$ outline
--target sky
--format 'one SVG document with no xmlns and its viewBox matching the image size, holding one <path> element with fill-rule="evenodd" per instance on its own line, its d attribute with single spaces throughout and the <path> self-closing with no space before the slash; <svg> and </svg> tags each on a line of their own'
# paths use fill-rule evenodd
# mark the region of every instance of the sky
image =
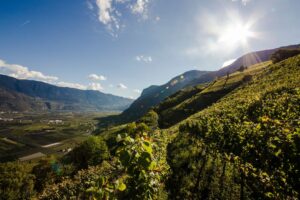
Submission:
<svg viewBox="0 0 300 200">
<path fill-rule="evenodd" d="M 229 64 L 239 57 L 248 52 L 299 43 L 300 27 L 300 0 L 168 0 L 0 0 L 0 73 L 22 79 L 38 80 L 60 86 L 96 90 L 103 92 L 131 98 L 137 98 L 143 89 L 152 85 L 162 84 L 174 77 L 189 70 L 217 70 Z"/>
</svg>

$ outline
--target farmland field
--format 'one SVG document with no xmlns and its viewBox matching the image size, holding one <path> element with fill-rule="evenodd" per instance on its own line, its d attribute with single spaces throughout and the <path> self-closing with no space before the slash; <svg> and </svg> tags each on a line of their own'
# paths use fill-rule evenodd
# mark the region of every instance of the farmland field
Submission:
<svg viewBox="0 0 300 200">
<path fill-rule="evenodd" d="M 30 159 L 21 159 L 28 156 L 36 159 L 40 157 L 36 155 L 46 155 L 55 154 L 59 156 L 64 154 L 72 149 L 82 141 L 84 140 L 96 130 L 97 121 L 96 119 L 102 116 L 109 115 L 109 113 L 74 113 L 70 112 L 62 113 L 20 113 L 12 112 L 8 113 L 2 112 L 0 114 L 0 162 L 3 162 L 15 160 L 32 160 Z"/>
</svg>

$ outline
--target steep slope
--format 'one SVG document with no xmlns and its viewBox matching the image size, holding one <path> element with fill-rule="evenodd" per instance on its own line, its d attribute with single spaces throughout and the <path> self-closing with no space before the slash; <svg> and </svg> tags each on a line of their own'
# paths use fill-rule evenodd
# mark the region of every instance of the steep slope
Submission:
<svg viewBox="0 0 300 200">
<path fill-rule="evenodd" d="M 143 115 L 152 107 L 157 105 L 161 102 L 167 97 L 186 87 L 190 86 L 194 86 L 200 84 L 209 82 L 215 79 L 215 78 L 224 76 L 228 73 L 232 73 L 238 70 L 242 66 L 247 67 L 252 66 L 256 64 L 270 60 L 270 56 L 275 52 L 280 49 L 293 49 L 300 48 L 300 45 L 292 45 L 290 46 L 280 47 L 278 48 L 260 51 L 252 52 L 242 56 L 233 63 L 232 64 L 217 71 L 209 72 L 194 71 L 190 71 L 176 77 L 167 83 L 161 86 L 151 86 L 143 91 L 141 95 L 128 109 L 124 111 L 120 117 L 126 121 L 131 121 L 137 119 Z M 181 80 L 180 76 L 188 77 Z"/>
<path fill-rule="evenodd" d="M 3 111 L 16 111 L 35 110 L 43 110 L 47 109 L 47 107 L 45 103 L 39 100 L 35 99 L 23 94 L 11 91 L 9 91 L 5 89 L 0 87 L 0 110 Z"/>
<path fill-rule="evenodd" d="M 171 199 L 181 199 L 177 197 L 184 197 L 188 199 L 299 199 L 299 182 L 300 176 L 299 167 L 300 136 L 299 132 L 300 100 L 300 55 L 272 65 L 262 72 L 254 76 L 251 81 L 242 85 L 211 106 L 197 113 L 166 131 L 179 134 L 168 147 L 168 162 L 173 172 L 169 180 L 168 186 L 171 190 Z"/>
<path fill-rule="evenodd" d="M 167 98 L 157 106 L 154 110 L 159 116 L 159 124 L 160 128 L 167 128 L 177 123 L 193 114 L 198 112 L 201 110 L 206 108 L 220 99 L 241 85 L 246 83 L 251 80 L 253 76 L 263 72 L 272 63 L 269 61 L 254 65 L 242 71 L 237 71 L 233 73 L 223 77 L 221 77 L 209 83 L 197 85 L 197 86 L 185 88 Z"/>
<path fill-rule="evenodd" d="M 93 140 L 104 139 L 109 148 L 111 156 L 101 164 L 90 155 L 91 163 L 87 169 L 80 170 L 74 177 L 62 178 L 46 187 L 40 195 L 41 199 L 53 199 L 103 197 L 122 199 L 218 199 L 247 199 L 251 200 L 262 199 L 299 199 L 299 184 L 300 174 L 299 170 L 300 136 L 299 127 L 300 105 L 300 55 L 276 64 L 269 65 L 261 70 L 252 68 L 259 73 L 253 73 L 250 79 L 222 97 L 219 101 L 184 120 L 169 129 L 159 130 L 150 129 L 145 124 L 137 122 L 109 129 Z M 85 143 L 81 146 L 88 150 L 72 151 L 79 159 L 74 158 L 75 163 L 87 162 L 85 152 L 90 152 L 89 147 L 101 146 L 91 142 L 89 146 Z M 218 81 L 214 84 L 202 90 L 217 91 L 224 86 L 223 81 Z M 226 82 L 233 84 L 243 76 L 237 72 Z M 179 96 L 188 100 L 186 95 Z M 98 150 L 93 155 L 99 156 Z M 3 166 L 4 171 L 10 166 Z M 106 149 L 104 143 L 101 149 Z"/>
<path fill-rule="evenodd" d="M 158 104 L 167 97 L 173 94 L 179 90 L 187 86 L 192 80 L 196 79 L 200 79 L 204 82 L 211 80 L 211 77 L 205 75 L 209 72 L 205 71 L 202 71 L 192 70 L 178 76 L 174 78 L 165 84 L 160 86 L 151 86 L 143 91 L 141 97 L 138 98 L 128 109 L 123 112 L 121 117 L 131 120 L 134 120 L 145 114 L 150 108 Z"/>
<path fill-rule="evenodd" d="M 0 86 L 1 90 L 0 107 L 10 110 L 10 109 L 22 111 L 31 110 L 63 110 L 86 111 L 104 111 L 123 110 L 129 106 L 132 100 L 96 91 L 86 90 L 81 90 L 70 88 L 59 87 L 42 82 L 27 80 L 20 80 L 4 75 L 0 75 Z"/>
</svg>

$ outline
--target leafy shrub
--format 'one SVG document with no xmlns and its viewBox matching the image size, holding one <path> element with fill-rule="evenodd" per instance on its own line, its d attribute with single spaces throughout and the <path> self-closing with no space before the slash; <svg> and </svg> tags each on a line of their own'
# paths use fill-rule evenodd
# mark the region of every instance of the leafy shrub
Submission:
<svg viewBox="0 0 300 200">
<path fill-rule="evenodd" d="M 28 199 L 32 199 L 35 193 L 34 190 L 34 184 L 35 176 L 29 173 L 31 168 L 29 165 L 20 163 L 3 163 L 5 164 L 0 164 L 0 199 L 3 200 Z"/>
<path fill-rule="evenodd" d="M 153 110 L 151 110 L 138 121 L 141 123 L 145 123 L 145 124 L 153 129 L 157 128 L 158 126 L 158 118 L 159 118 L 157 113 Z"/>
<path fill-rule="evenodd" d="M 40 199 L 48 200 L 63 199 L 159 199 L 162 193 L 162 180 L 165 176 L 165 165 L 161 165 L 161 159 L 160 155 L 162 151 L 158 151 L 158 148 L 151 138 L 145 133 L 141 136 L 137 135 L 133 138 L 124 133 L 116 138 L 118 144 L 118 148 L 115 157 L 109 161 L 105 161 L 96 166 L 91 166 L 87 169 L 82 170 L 77 173 L 74 178 L 67 178 L 59 183 L 50 185 L 39 195 Z"/>
<path fill-rule="evenodd" d="M 72 163 L 78 168 L 76 169 L 85 169 L 89 167 L 87 166 L 93 166 L 99 164 L 104 160 L 108 159 L 109 157 L 109 152 L 106 143 L 99 137 L 95 136 L 91 136 L 79 146 L 77 147 L 67 155 L 67 160 Z"/>
</svg>

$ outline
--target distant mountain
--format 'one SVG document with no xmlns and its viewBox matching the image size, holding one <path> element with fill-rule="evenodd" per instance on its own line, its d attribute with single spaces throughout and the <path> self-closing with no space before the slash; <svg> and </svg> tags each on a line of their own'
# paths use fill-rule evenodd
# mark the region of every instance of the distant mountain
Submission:
<svg viewBox="0 0 300 200">
<path fill-rule="evenodd" d="M 218 76 L 222 76 L 226 75 L 227 72 L 231 72 L 230 73 L 237 71 L 241 66 L 246 66 L 244 67 L 250 66 L 263 62 L 270 60 L 270 56 L 274 53 L 280 49 L 295 49 L 300 48 L 300 44 L 296 45 L 293 45 L 281 47 L 273 49 L 258 51 L 249 53 L 244 55 L 236 60 L 235 62 L 228 66 L 219 70 L 215 73 Z"/>
<path fill-rule="evenodd" d="M 163 85 L 159 86 L 151 86 L 143 90 L 143 91 L 140 97 L 126 110 L 122 113 L 122 117 L 125 119 L 132 120 L 136 119 L 145 114 L 151 107 L 155 106 L 165 99 L 167 97 L 175 93 L 186 86 L 191 83 L 191 81 L 196 79 L 201 80 L 204 82 L 207 82 L 211 80 L 211 76 L 205 76 L 210 72 L 206 71 L 203 71 L 193 70 L 184 73 L 170 80 L 170 81 Z"/>
<path fill-rule="evenodd" d="M 280 49 L 291 49 L 300 48 L 300 44 L 298 45 L 294 45 L 282 47 L 266 50 L 253 52 L 246 54 L 239 58 L 233 63 L 230 65 L 220 69 L 220 70 L 208 72 L 209 71 L 196 71 L 198 70 L 189 71 L 172 79 L 172 80 L 165 84 L 160 86 L 151 86 L 145 89 L 137 100 L 133 102 L 129 108 L 122 113 L 120 117 L 125 121 L 129 121 L 137 119 L 143 115 L 152 107 L 156 106 L 161 102 L 167 97 L 186 87 L 190 86 L 194 86 L 200 84 L 209 82 L 213 80 L 217 77 L 222 77 L 228 73 L 232 73 L 238 70 L 242 66 L 247 67 L 263 62 L 270 60 L 270 56 L 275 52 Z"/>
<path fill-rule="evenodd" d="M 133 100 L 104 93 L 98 91 L 86 90 L 82 90 L 64 87 L 60 87 L 42 82 L 29 80 L 21 80 L 0 74 L 0 109 L 3 110 L 26 111 L 48 111 L 98 111 L 121 111 L 127 108 L 132 102 Z"/>
</svg>

